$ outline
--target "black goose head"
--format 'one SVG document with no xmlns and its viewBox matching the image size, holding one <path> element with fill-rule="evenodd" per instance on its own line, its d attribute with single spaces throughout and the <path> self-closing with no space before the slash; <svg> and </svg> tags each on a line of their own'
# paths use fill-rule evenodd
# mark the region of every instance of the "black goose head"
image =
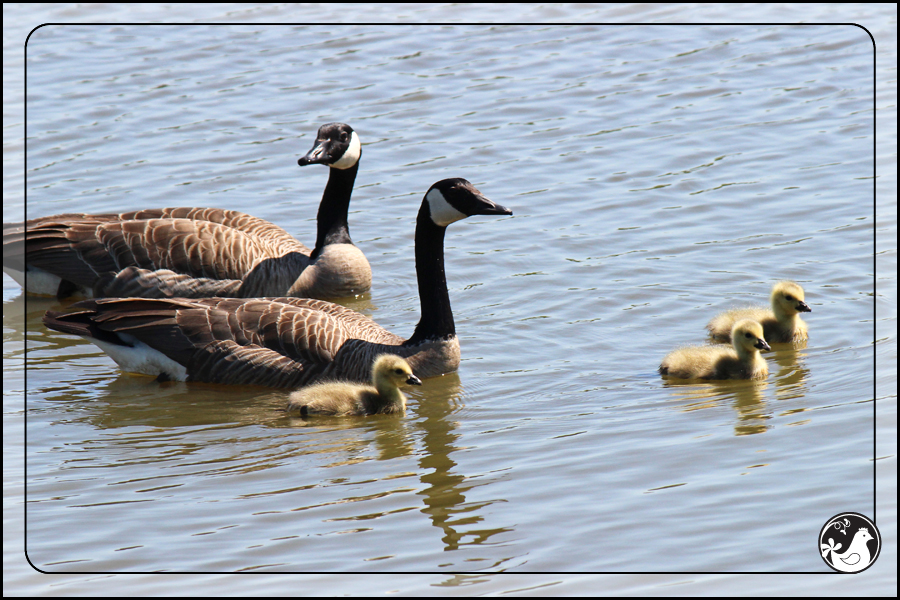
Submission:
<svg viewBox="0 0 900 600">
<path fill-rule="evenodd" d="M 320 126 L 313 148 L 307 154 L 298 160 L 298 165 L 303 166 L 313 164 L 324 164 L 330 167 L 340 169 L 348 169 L 357 164 L 361 155 L 361 148 L 359 139 L 356 133 L 349 125 L 341 123 L 331 123 Z"/>
<path fill-rule="evenodd" d="M 495 203 L 487 198 L 470 182 L 461 178 L 448 178 L 433 184 L 426 194 L 422 207 L 422 212 L 426 212 L 432 222 L 440 227 L 445 227 L 451 223 L 475 215 L 513 215 L 511 210 Z"/>
</svg>

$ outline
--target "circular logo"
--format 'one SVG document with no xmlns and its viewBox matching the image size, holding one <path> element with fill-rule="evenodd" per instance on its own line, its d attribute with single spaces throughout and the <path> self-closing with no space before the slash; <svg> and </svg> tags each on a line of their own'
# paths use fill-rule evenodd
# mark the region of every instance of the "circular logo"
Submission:
<svg viewBox="0 0 900 600">
<path fill-rule="evenodd" d="M 873 522 L 862 514 L 850 512 L 845 512 L 832 517 L 823 527 L 819 536 L 819 546 L 823 560 L 835 571 L 850 573 L 858 573 L 868 568 L 879 557 L 881 546 L 881 539 L 879 531 Z"/>
</svg>

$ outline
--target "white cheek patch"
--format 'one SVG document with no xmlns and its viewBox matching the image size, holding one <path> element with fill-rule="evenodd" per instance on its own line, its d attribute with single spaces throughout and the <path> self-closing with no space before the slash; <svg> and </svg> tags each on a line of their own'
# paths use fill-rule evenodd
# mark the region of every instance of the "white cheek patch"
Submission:
<svg viewBox="0 0 900 600">
<path fill-rule="evenodd" d="M 361 147 L 359 139 L 355 131 L 351 135 L 350 143 L 347 150 L 341 158 L 330 166 L 334 168 L 345 169 L 352 167 L 358 162 L 361 154 Z"/>
<path fill-rule="evenodd" d="M 432 221 L 437 225 L 445 227 L 450 224 L 467 217 L 467 215 L 459 211 L 449 204 L 441 192 L 436 188 L 429 191 L 425 197 L 428 202 Z"/>
</svg>

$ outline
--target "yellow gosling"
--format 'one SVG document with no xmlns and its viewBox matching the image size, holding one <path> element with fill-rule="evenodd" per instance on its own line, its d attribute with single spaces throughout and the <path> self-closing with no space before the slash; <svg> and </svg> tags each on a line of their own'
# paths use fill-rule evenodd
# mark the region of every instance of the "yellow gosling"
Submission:
<svg viewBox="0 0 900 600">
<path fill-rule="evenodd" d="M 660 374 L 683 379 L 765 379 L 769 375 L 766 361 L 760 354 L 759 350 L 771 350 L 764 337 L 761 324 L 748 318 L 735 323 L 731 331 L 732 347 L 717 345 L 679 348 L 668 354 L 663 360 L 659 368 Z"/>
<path fill-rule="evenodd" d="M 808 338 L 807 324 L 800 318 L 799 313 L 812 311 L 805 301 L 804 289 L 798 284 L 790 281 L 782 281 L 774 284 L 771 296 L 771 309 L 762 306 L 736 309 L 722 313 L 711 320 L 707 326 L 711 337 L 719 341 L 727 342 L 731 340 L 731 331 L 736 322 L 743 319 L 751 319 L 757 321 L 762 325 L 765 339 L 771 343 L 782 343 L 802 341 Z"/>
<path fill-rule="evenodd" d="M 289 398 L 287 412 L 298 411 L 301 416 L 314 415 L 333 415 L 338 416 L 404 413 L 407 399 L 397 386 L 402 384 L 421 385 L 421 380 L 415 376 L 406 360 L 399 356 L 384 354 L 375 359 L 372 369 L 373 386 L 344 382 L 331 382 L 317 384 L 292 393 Z"/>
</svg>

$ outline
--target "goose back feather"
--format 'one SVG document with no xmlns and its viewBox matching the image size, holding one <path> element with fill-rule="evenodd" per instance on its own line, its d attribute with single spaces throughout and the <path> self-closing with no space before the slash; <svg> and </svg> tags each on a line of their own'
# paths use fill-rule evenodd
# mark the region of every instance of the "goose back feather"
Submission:
<svg viewBox="0 0 900 600">
<path fill-rule="evenodd" d="M 408 340 L 387 331 L 366 316 L 339 305 L 320 300 L 287 297 L 242 299 L 238 298 L 160 299 L 117 298 L 97 299 L 75 303 L 65 311 L 47 311 L 43 322 L 51 329 L 84 337 L 106 351 L 123 369 L 182 380 L 232 384 L 254 384 L 275 387 L 297 387 L 318 381 L 341 379 L 367 381 L 374 358 L 385 353 L 404 357 L 419 377 L 432 377 L 457 370 L 461 353 L 450 306 L 443 264 L 443 243 L 445 226 L 434 223 L 432 212 L 443 214 L 448 206 L 457 211 L 457 220 L 472 215 L 509 215 L 511 211 L 488 200 L 465 179 L 447 179 L 433 185 L 422 204 L 416 226 L 416 266 L 422 315 L 413 335 Z"/>
<path fill-rule="evenodd" d="M 367 291 L 371 285 L 371 269 L 363 253 L 351 243 L 347 225 L 347 213 L 361 153 L 357 134 L 346 124 L 334 123 L 321 126 L 313 148 L 298 164 L 329 164 L 330 177 L 318 209 L 316 247 L 312 250 L 272 223 L 238 211 L 188 207 L 153 209 L 103 215 L 67 214 L 38 218 L 23 223 L 3 224 L 4 268 L 27 292 L 64 296 L 79 293 L 87 296 L 130 297 L 257 297 L 261 296 L 344 297 Z"/>
</svg>

